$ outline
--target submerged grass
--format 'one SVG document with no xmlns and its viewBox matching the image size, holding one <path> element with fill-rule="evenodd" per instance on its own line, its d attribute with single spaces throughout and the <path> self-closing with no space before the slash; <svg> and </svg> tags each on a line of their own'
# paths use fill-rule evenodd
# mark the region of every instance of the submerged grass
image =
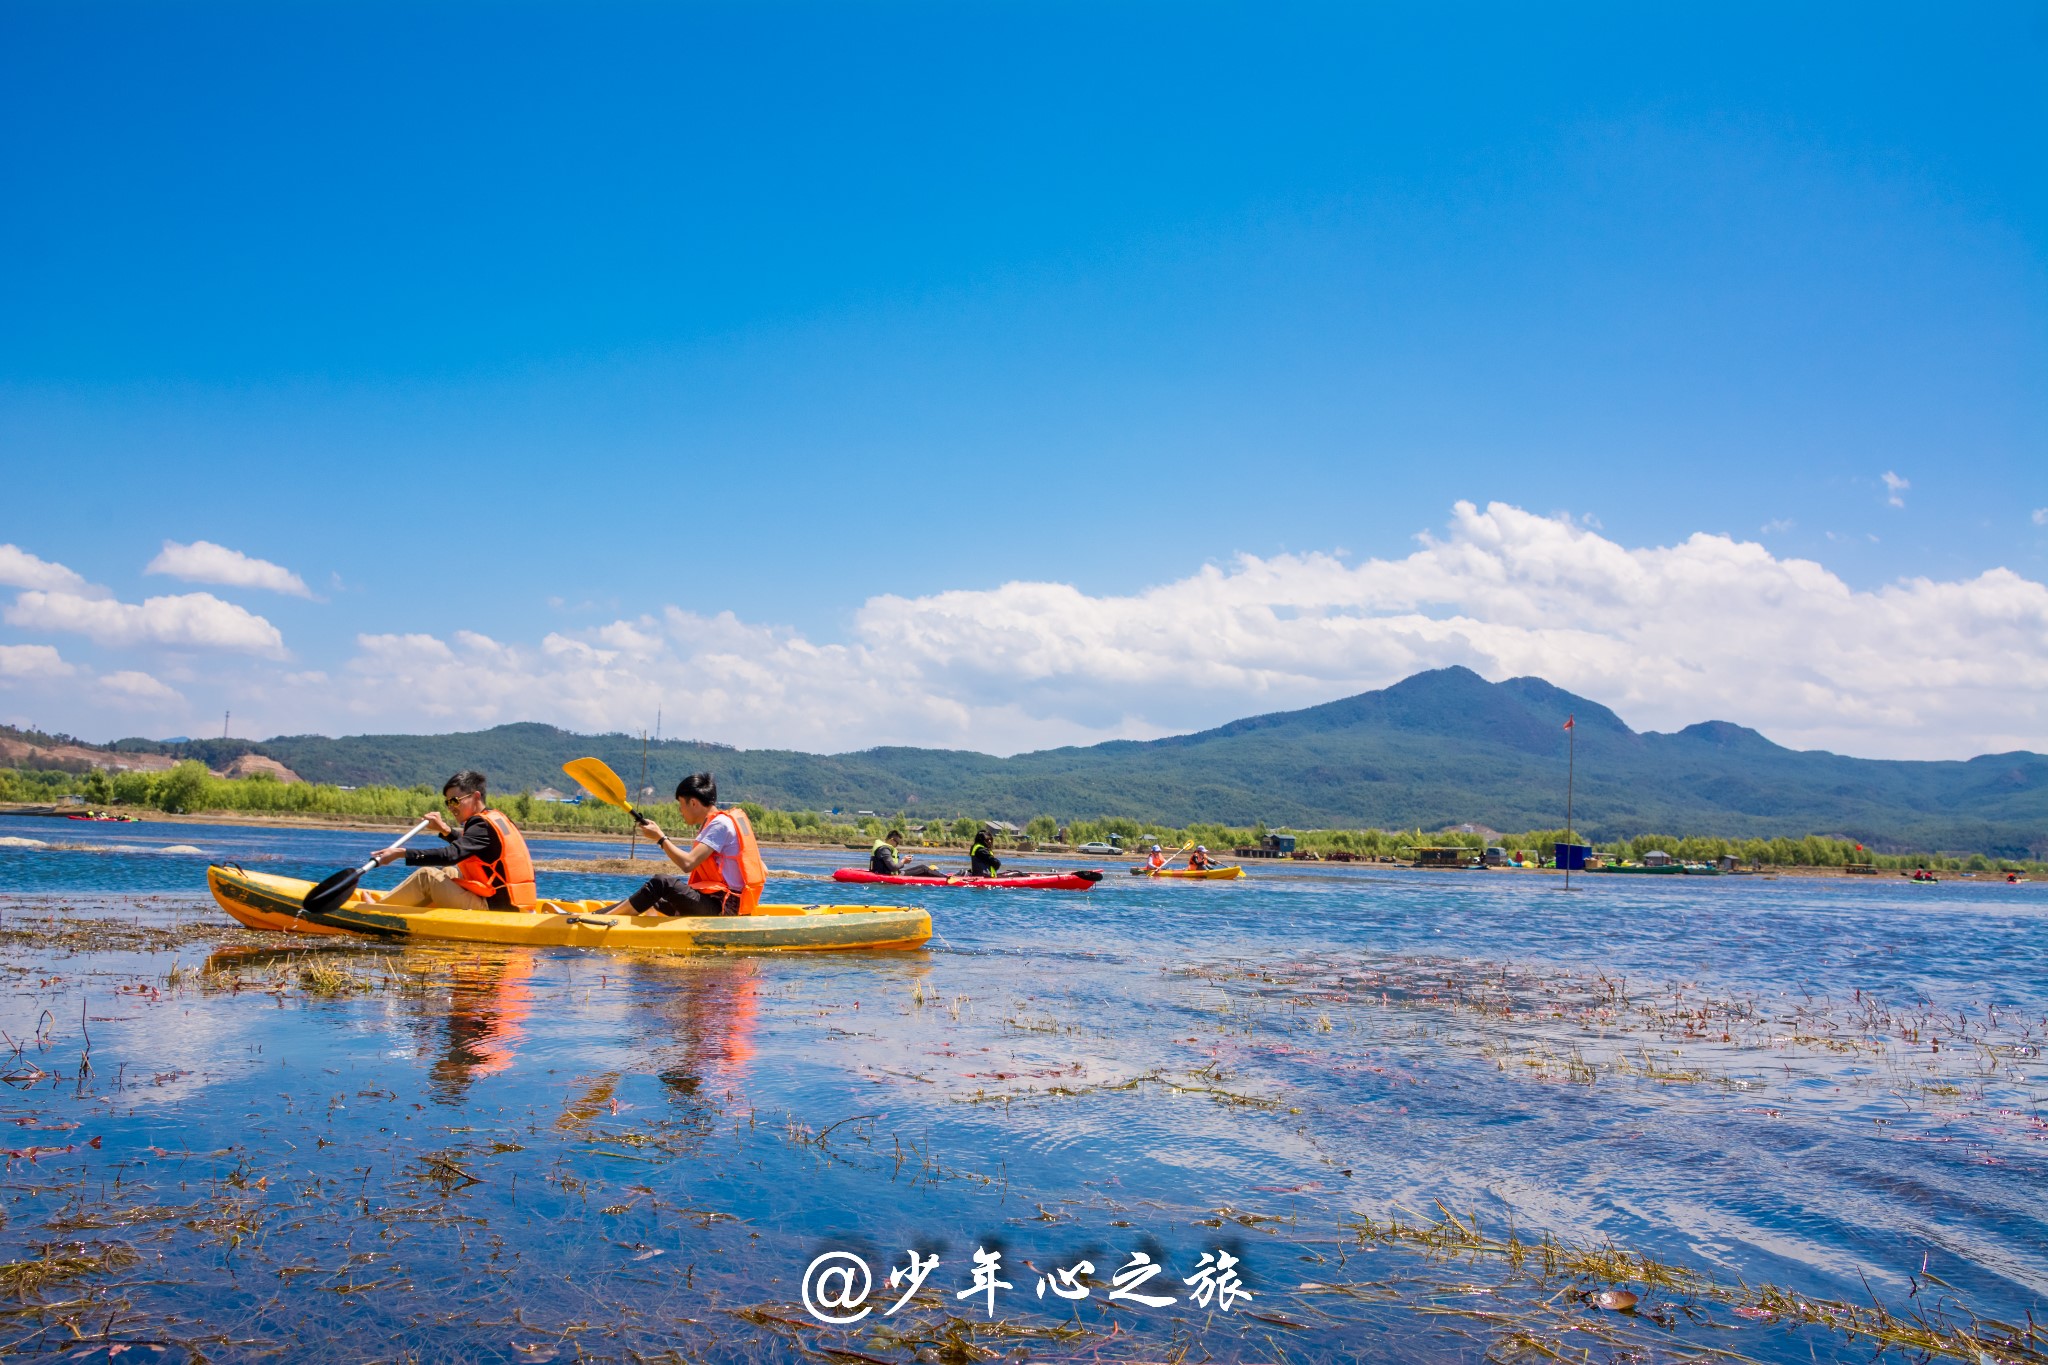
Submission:
<svg viewBox="0 0 2048 1365">
<path fill-rule="evenodd" d="M 1346 1225 L 1360 1243 L 1411 1250 L 1437 1262 L 1497 1261 L 1515 1278 L 1543 1288 L 1565 1283 L 1586 1303 L 1596 1298 L 1587 1285 L 1640 1286 L 1670 1300 L 1680 1312 L 1695 1312 L 1695 1305 L 1718 1304 L 1751 1321 L 1801 1324 L 1824 1328 L 1884 1350 L 1991 1365 L 1999 1362 L 2048 1363 L 2048 1330 L 2029 1321 L 2025 1326 L 1969 1317 L 1959 1323 L 1939 1308 L 1899 1316 L 1874 1299 L 1867 1308 L 1815 1297 L 1772 1285 L 1727 1285 L 1699 1271 L 1610 1244 L 1580 1245 L 1545 1236 L 1533 1242 L 1523 1240 L 1511 1227 L 1499 1237 L 1485 1233 L 1475 1212 L 1460 1216 L 1439 1203 L 1436 1219 L 1375 1218 L 1362 1214 Z M 1641 1309 L 1644 1315 L 1669 1326 L 1670 1308 L 1653 1304 Z M 1306 1292 L 1346 1293 L 1346 1287 L 1310 1282 L 1301 1287 Z M 1632 1297 L 1613 1300 L 1625 1312 L 1638 1311 Z M 1518 1328 L 1528 1343 L 1541 1340 Z"/>
<path fill-rule="evenodd" d="M 99 915 L 80 913 L 71 903 L 53 902 L 12 907 L 0 920 L 0 951 L 21 951 L 44 955 L 54 950 L 69 954 L 171 951 L 197 944 L 228 943 L 254 945 L 275 939 L 225 923 L 220 915 L 191 910 L 189 901 L 170 902 L 176 913 L 167 921 L 156 916 L 141 920 L 134 915 Z M 153 912 L 156 898 L 136 898 L 137 907 Z"/>
<path fill-rule="evenodd" d="M 0 1291 L 24 1302 L 40 1296 L 46 1289 L 114 1272 L 138 1263 L 141 1258 L 132 1248 L 120 1243 L 73 1243 L 42 1243 L 33 1258 L 0 1263 Z"/>
<path fill-rule="evenodd" d="M 1610 975 L 1450 959 L 1363 954 L 1251 962 L 1226 961 L 1177 968 L 1173 974 L 1223 990 L 1226 1012 L 1235 998 L 1260 1010 L 1285 1012 L 1286 1029 L 1328 1034 L 1362 1019 L 1411 1014 L 1445 1021 L 1433 1040 L 1472 1047 L 1501 1071 L 1535 1080 L 1595 1084 L 1607 1076 L 1666 1085 L 1711 1085 L 1741 1091 L 1761 1088 L 1789 1062 L 1805 1060 L 1845 1086 L 1983 1099 L 1983 1086 L 1995 1082 L 2014 1089 L 2048 1081 L 2048 1022 L 1988 1005 L 1954 1006 L 1923 999 L 1894 1003 L 1857 988 L 1847 1000 L 1806 993 L 1773 997 L 1716 995 L 1687 980 L 1657 984 Z"/>
</svg>

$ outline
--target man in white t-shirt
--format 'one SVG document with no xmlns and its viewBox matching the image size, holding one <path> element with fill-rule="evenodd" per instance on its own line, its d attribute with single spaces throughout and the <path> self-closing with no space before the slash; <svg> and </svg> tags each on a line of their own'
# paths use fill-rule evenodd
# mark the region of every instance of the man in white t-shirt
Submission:
<svg viewBox="0 0 2048 1365">
<path fill-rule="evenodd" d="M 681 818 L 699 829 L 687 851 L 651 820 L 644 820 L 640 828 L 684 874 L 653 877 L 628 897 L 601 912 L 606 914 L 649 913 L 692 916 L 737 914 L 745 887 L 740 833 L 732 815 L 716 810 L 717 784 L 708 772 L 685 777 L 675 791 Z"/>
</svg>

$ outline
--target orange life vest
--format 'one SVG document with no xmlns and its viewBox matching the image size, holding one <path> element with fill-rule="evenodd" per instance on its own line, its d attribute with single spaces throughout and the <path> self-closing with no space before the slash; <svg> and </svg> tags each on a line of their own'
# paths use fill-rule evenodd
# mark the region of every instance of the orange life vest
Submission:
<svg viewBox="0 0 2048 1365">
<path fill-rule="evenodd" d="M 1167 860 L 1161 851 L 1154 851 L 1148 858 L 1148 866 L 1156 870 L 1164 867 Z"/>
<path fill-rule="evenodd" d="M 721 857 L 715 850 L 689 873 L 689 886 L 708 897 L 719 897 L 736 894 L 741 898 L 736 914 L 751 915 L 760 901 L 766 873 L 749 819 L 743 810 L 736 807 L 715 812 L 706 822 L 707 830 L 711 821 L 722 817 L 729 819 L 738 835 L 740 865 L 743 888 L 736 893 L 727 883 L 721 869 Z"/>
<path fill-rule="evenodd" d="M 499 859 L 489 863 L 478 857 L 465 858 L 456 865 L 456 884 L 488 900 L 502 892 L 513 907 L 521 909 L 535 905 L 537 897 L 533 863 L 523 837 L 507 816 L 495 809 L 486 809 L 479 815 L 498 832 L 501 848 Z"/>
</svg>

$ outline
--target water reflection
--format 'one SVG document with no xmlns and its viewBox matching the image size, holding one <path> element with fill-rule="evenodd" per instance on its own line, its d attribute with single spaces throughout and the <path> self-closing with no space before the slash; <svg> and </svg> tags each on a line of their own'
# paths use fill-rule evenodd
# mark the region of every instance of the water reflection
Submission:
<svg viewBox="0 0 2048 1365">
<path fill-rule="evenodd" d="M 644 956 L 626 964 L 638 1004 L 653 1017 L 642 1036 L 669 1040 L 655 1044 L 655 1073 L 672 1098 L 690 1101 L 701 1094 L 721 1096 L 738 1093 L 756 1056 L 756 1034 L 762 986 L 759 961 L 727 958 L 697 959 Z"/>
<path fill-rule="evenodd" d="M 460 1105 L 475 1081 L 501 1073 L 513 1064 L 534 1001 L 533 980 L 538 958 L 530 952 L 513 952 L 452 955 L 446 964 L 450 984 L 444 1016 L 433 1018 L 436 1002 L 429 997 L 421 1000 L 417 1024 L 426 1036 L 422 1048 L 436 1054 L 429 1070 L 431 1092 L 436 1103 Z"/>
</svg>

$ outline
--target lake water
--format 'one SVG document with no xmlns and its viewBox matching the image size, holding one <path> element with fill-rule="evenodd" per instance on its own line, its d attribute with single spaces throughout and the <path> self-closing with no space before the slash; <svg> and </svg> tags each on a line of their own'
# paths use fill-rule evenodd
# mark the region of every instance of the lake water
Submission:
<svg viewBox="0 0 2048 1365">
<path fill-rule="evenodd" d="M 209 860 L 313 877 L 362 858 L 379 840 L 355 833 L 0 818 L 0 1111 L 8 1170 L 0 1253 L 0 1350 L 112 1359 L 729 1360 L 1664 1360 L 1717 1352 L 1766 1361 L 1860 1360 L 1922 1346 L 1971 1360 L 2042 1360 L 2043 1340 L 1995 1326 L 2048 1318 L 2048 884 L 1591 876 L 1567 896 L 1554 876 L 1256 865 L 1243 883 L 1155 883 L 1114 874 L 1088 895 L 770 883 L 770 899 L 925 904 L 936 936 L 921 952 L 696 958 L 282 942 L 234 928 L 203 893 Z M 826 1327 L 803 1307 L 805 1269 L 828 1252 L 860 1257 L 876 1280 L 860 1322 Z M 544 891 L 610 897 L 631 879 L 543 874 Z M 913 1255 L 939 1260 L 899 1310 L 885 1278 Z M 770 850 L 770 867 L 816 877 L 846 858 Z M 617 848 L 539 839 L 540 857 L 617 856 Z M 967 1297 L 978 1251 L 1010 1287 Z M 1250 1296 L 1223 1305 L 1212 1275 L 1221 1256 Z M 1619 1287 L 1640 1295 L 1633 1312 L 1604 1312 L 1592 1296 Z"/>
</svg>

